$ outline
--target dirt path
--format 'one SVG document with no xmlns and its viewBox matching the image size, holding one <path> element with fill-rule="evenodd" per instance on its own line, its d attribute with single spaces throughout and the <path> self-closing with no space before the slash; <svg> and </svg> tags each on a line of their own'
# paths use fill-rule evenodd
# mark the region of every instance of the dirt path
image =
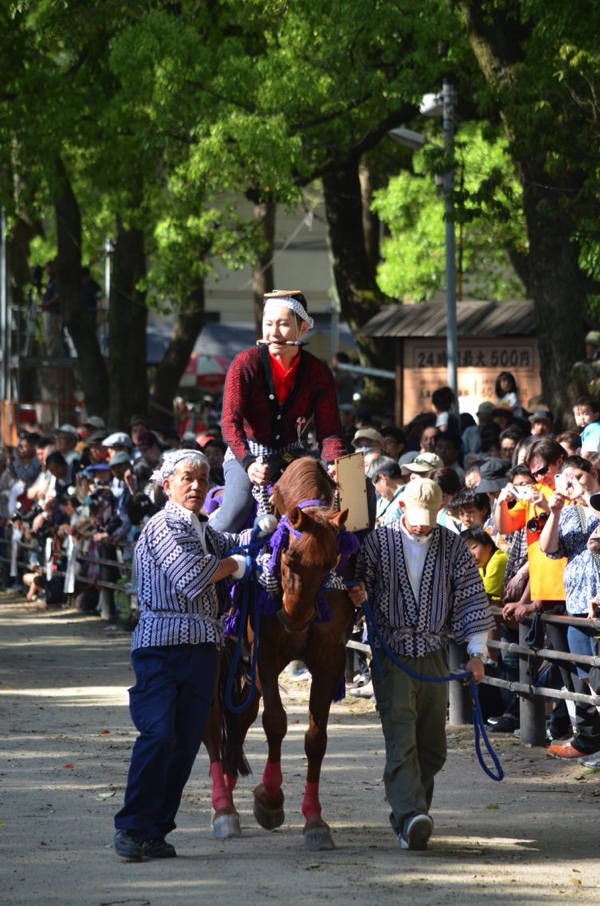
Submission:
<svg viewBox="0 0 600 906">
<path fill-rule="evenodd" d="M 532 904 L 597 903 L 600 895 L 600 774 L 549 759 L 543 750 L 527 749 L 505 736 L 496 744 L 508 777 L 500 784 L 488 780 L 474 760 L 471 730 L 451 731 L 449 760 L 439 779 L 434 800 L 435 835 L 427 853 L 402 852 L 389 829 L 382 782 L 382 738 L 373 704 L 355 700 L 334 706 L 322 793 L 324 816 L 334 828 L 335 852 L 314 855 L 303 851 L 299 809 L 304 771 L 302 740 L 305 725 L 306 691 L 301 683 L 288 687 L 289 734 L 285 744 L 286 824 L 271 835 L 255 825 L 251 810 L 252 777 L 243 782 L 237 796 L 245 839 L 221 845 L 211 839 L 206 755 L 201 753 L 184 797 L 177 830 L 172 836 L 180 857 L 166 862 L 127 864 L 115 857 L 111 847 L 113 814 L 120 806 L 134 732 L 128 717 L 126 688 L 130 683 L 127 634 L 106 632 L 100 620 L 64 611 L 49 615 L 0 593 L 0 733 L 3 753 L 0 769 L 0 903 L 10 906 L 157 906 L 281 902 L 291 906 L 321 897 L 331 903 L 460 904 L 485 898 L 488 904 Z M 256 776 L 260 776 L 266 750 L 260 725 L 254 725 L 247 750 Z"/>
</svg>

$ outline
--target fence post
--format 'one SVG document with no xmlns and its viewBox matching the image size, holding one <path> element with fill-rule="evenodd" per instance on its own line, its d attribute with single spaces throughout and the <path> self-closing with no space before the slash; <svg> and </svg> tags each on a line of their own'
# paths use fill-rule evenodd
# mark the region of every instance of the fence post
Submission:
<svg viewBox="0 0 600 906">
<path fill-rule="evenodd" d="M 540 696 L 530 695 L 526 693 L 519 693 L 520 699 L 520 721 L 521 743 L 536 746 L 542 746 L 546 744 L 545 731 L 545 706 L 544 699 Z M 519 679 L 521 683 L 533 685 L 537 678 L 540 660 L 532 651 L 531 657 L 521 654 L 519 656 Z M 519 626 L 519 644 L 522 646 L 526 645 L 525 638 L 529 627 L 521 622 Z"/>
<path fill-rule="evenodd" d="M 468 687 L 457 681 L 451 681 L 449 685 L 449 725 L 455 725 L 468 724 L 472 723 L 472 703 Z M 458 646 L 454 640 L 449 639 L 449 662 L 450 672 L 458 671 L 464 668 L 464 646 Z"/>
</svg>

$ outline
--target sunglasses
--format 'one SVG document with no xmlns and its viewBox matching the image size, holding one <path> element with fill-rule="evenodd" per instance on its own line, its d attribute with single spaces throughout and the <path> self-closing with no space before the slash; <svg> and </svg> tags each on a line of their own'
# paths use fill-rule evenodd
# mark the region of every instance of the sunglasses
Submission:
<svg viewBox="0 0 600 906">
<path fill-rule="evenodd" d="M 530 519 L 526 524 L 526 528 L 528 532 L 533 533 L 537 533 L 541 532 L 545 524 L 548 520 L 550 514 L 544 513 L 540 513 L 539 515 Z"/>
<path fill-rule="evenodd" d="M 534 477 L 541 477 L 545 476 L 548 472 L 550 468 L 550 464 L 546 464 L 545 466 L 537 470 L 530 470 Z"/>
</svg>

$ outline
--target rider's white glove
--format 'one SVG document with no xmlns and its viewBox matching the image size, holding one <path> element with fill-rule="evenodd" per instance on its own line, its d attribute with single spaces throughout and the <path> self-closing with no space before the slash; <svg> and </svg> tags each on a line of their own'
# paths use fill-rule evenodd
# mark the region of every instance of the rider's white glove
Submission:
<svg viewBox="0 0 600 906">
<path fill-rule="evenodd" d="M 257 535 L 258 538 L 262 538 L 273 533 L 277 527 L 278 523 L 277 518 L 271 514 L 264 514 L 257 516 L 254 522 L 254 529 L 258 529 L 260 530 Z"/>
<path fill-rule="evenodd" d="M 235 580 L 239 580 L 243 578 L 246 572 L 247 564 L 246 557 L 238 554 L 231 555 L 231 559 L 235 560 L 237 564 L 236 570 L 231 574 L 231 578 Z"/>
</svg>

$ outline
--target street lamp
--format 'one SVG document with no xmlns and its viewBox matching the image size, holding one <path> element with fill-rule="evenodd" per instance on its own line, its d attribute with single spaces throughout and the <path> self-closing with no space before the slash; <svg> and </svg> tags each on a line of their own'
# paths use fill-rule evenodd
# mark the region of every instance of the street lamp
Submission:
<svg viewBox="0 0 600 906">
<path fill-rule="evenodd" d="M 425 94 L 419 108 L 423 116 L 443 116 L 444 147 L 448 166 L 443 179 L 445 230 L 446 311 L 447 315 L 447 379 L 448 385 L 458 397 L 457 367 L 458 358 L 456 299 L 455 232 L 454 228 L 452 194 L 454 185 L 454 91 L 450 79 L 444 79 L 442 95 Z M 401 127 L 387 132 L 390 138 L 400 144 L 413 150 L 419 150 L 429 141 L 422 134 Z"/>
</svg>

